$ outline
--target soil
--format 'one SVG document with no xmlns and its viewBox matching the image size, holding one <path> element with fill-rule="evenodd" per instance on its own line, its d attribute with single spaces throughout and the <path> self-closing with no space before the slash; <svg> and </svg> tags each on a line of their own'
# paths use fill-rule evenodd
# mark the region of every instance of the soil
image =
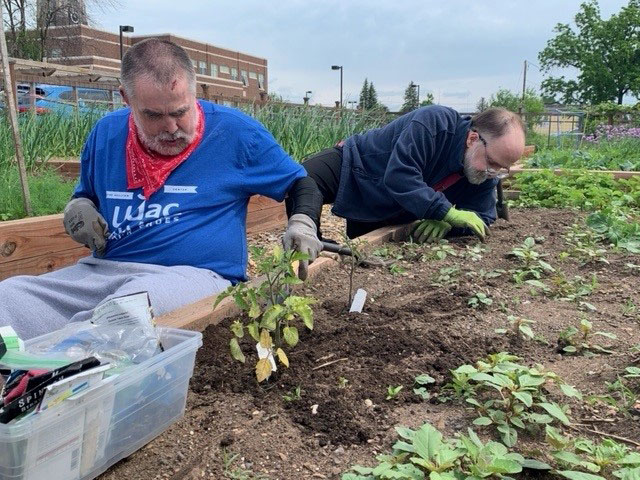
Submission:
<svg viewBox="0 0 640 480">
<path fill-rule="evenodd" d="M 626 265 L 640 263 L 636 257 L 607 250 L 607 261 L 583 264 L 561 253 L 568 249 L 563 235 L 573 223 L 583 221 L 580 213 L 568 210 L 511 210 L 511 222 L 497 221 L 477 258 L 468 251 L 478 244 L 472 237 L 449 240 L 457 256 L 424 261 L 415 255 L 433 252 L 429 245 L 414 251 L 398 244 L 390 247 L 403 255 L 394 268 L 358 268 L 354 283 L 369 292 L 363 314 L 347 313 L 348 277 L 345 269 L 338 266 L 328 269 L 299 291 L 315 298 L 313 332 L 300 330 L 300 343 L 288 352 L 290 368 L 281 367 L 267 382 L 258 385 L 254 377 L 255 347 L 246 338 L 242 345 L 248 363 L 242 364 L 231 359 L 228 348 L 231 319 L 204 331 L 204 345 L 199 351 L 184 418 L 151 443 L 102 475 L 101 480 L 194 479 L 198 478 L 295 480 L 304 479 L 337 479 L 353 465 L 374 465 L 376 455 L 390 450 L 396 438 L 394 426 L 403 425 L 415 428 L 428 421 L 447 436 L 466 431 L 475 416 L 458 400 L 438 401 L 443 386 L 450 380 L 450 370 L 503 350 L 518 355 L 527 365 L 542 364 L 587 395 L 608 394 L 607 386 L 640 358 L 631 348 L 640 343 L 639 314 L 630 305 L 640 305 L 638 286 L 640 270 Z M 578 274 L 588 281 L 596 274 L 597 286 L 591 295 L 579 299 L 596 308 L 574 301 L 549 298 L 513 281 L 511 272 L 518 263 L 506 254 L 530 236 L 538 238 L 538 250 L 549 255 L 545 259 L 569 279 Z M 600 439 L 589 428 L 637 441 L 640 437 L 640 417 L 636 411 L 553 396 L 554 400 L 571 405 L 571 417 L 579 426 L 565 432 Z M 571 325 L 578 326 L 581 318 L 589 318 L 595 330 L 613 333 L 618 338 L 593 337 L 593 342 L 610 347 L 614 354 L 589 356 L 559 354 L 558 333 Z M 496 328 L 507 328 L 507 315 L 517 315 L 537 322 L 532 325 L 537 341 L 523 341 L 514 336 L 495 333 Z M 414 378 L 424 372 L 437 380 L 429 389 L 433 398 L 426 402 L 413 393 Z M 434 286 L 442 268 L 458 267 L 459 274 L 450 285 Z M 493 304 L 474 310 L 467 301 L 478 291 L 489 295 Z M 543 438 L 524 438 L 517 448 L 538 449 Z M 387 386 L 404 386 L 395 399 L 387 400 Z M 300 388 L 300 399 L 288 402 L 282 398 Z M 474 427 L 485 439 L 493 436 L 491 428 Z M 506 271 L 498 278 L 486 278 L 479 273 Z M 278 241 L 266 234 L 253 242 Z M 639 393 L 638 383 L 626 382 Z"/>
</svg>

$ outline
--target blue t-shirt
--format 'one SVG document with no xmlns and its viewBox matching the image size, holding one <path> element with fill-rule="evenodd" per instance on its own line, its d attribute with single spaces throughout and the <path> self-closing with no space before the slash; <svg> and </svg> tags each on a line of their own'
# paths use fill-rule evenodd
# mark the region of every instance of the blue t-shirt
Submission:
<svg viewBox="0 0 640 480">
<path fill-rule="evenodd" d="M 191 155 L 170 174 L 164 185 L 147 200 L 142 196 L 142 188 L 127 190 L 125 150 L 130 109 L 123 109 L 108 114 L 97 123 L 84 146 L 81 162 L 81 175 L 73 196 L 91 198 L 107 222 L 110 233 L 103 259 L 154 264 L 167 266 L 187 265 L 209 269 L 234 282 L 246 280 L 247 249 L 246 238 L 247 203 L 252 195 L 261 194 L 282 202 L 293 181 L 306 175 L 304 169 L 285 153 L 268 131 L 257 121 L 235 109 L 200 101 L 204 114 L 205 127 L 201 142 Z"/>
<path fill-rule="evenodd" d="M 471 184 L 465 177 L 443 192 L 436 192 L 432 187 L 453 173 L 462 173 L 466 139 L 471 125 L 471 117 L 462 117 L 452 109 L 441 106 L 428 106 L 410 112 L 382 127 L 349 137 L 343 146 L 343 159 L 339 186 L 332 213 L 345 218 L 365 222 L 393 219 L 401 223 L 423 218 L 441 220 L 452 206 L 477 212 L 487 224 L 494 223 L 496 216 L 494 191 L 497 180 L 489 179 L 479 185 Z"/>
</svg>

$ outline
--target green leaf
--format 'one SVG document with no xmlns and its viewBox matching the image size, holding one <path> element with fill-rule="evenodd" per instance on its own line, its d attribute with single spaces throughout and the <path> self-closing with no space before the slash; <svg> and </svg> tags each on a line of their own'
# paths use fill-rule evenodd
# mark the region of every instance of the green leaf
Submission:
<svg viewBox="0 0 640 480">
<path fill-rule="evenodd" d="M 545 410 L 546 410 L 548 414 L 561 421 L 563 424 L 568 425 L 571 423 L 566 415 L 559 405 L 555 403 L 540 403 L 536 404 Z"/>
<path fill-rule="evenodd" d="M 304 324 L 309 330 L 313 330 L 313 311 L 309 305 L 305 305 L 295 310 L 302 319 Z"/>
<path fill-rule="evenodd" d="M 247 326 L 247 330 L 248 332 L 255 341 L 258 342 L 260 337 L 259 336 L 259 327 L 258 323 L 254 321 L 254 322 L 249 323 Z"/>
<path fill-rule="evenodd" d="M 432 461 L 434 455 L 442 447 L 442 434 L 429 424 L 424 424 L 421 428 L 416 431 L 413 439 L 413 443 L 417 454 L 425 460 Z"/>
<path fill-rule="evenodd" d="M 559 451 L 557 452 L 553 452 L 553 457 L 558 461 L 571 465 L 575 465 L 586 469 L 590 471 L 595 473 L 599 472 L 600 468 L 599 466 L 593 463 L 588 461 L 576 454 L 572 452 L 566 451 Z"/>
<path fill-rule="evenodd" d="M 415 383 L 417 383 L 421 385 L 425 385 L 428 384 L 435 383 L 436 380 L 432 377 L 427 374 L 422 374 L 415 377 Z"/>
<path fill-rule="evenodd" d="M 532 387 L 537 387 L 541 385 L 545 382 L 545 378 L 542 376 L 535 376 L 528 374 L 518 375 L 518 383 L 521 387 L 525 388 Z"/>
<path fill-rule="evenodd" d="M 518 392 L 513 392 L 513 394 L 512 395 L 526 405 L 526 407 L 531 407 L 533 403 L 533 398 L 531 394 L 527 392 L 520 392 L 516 391 Z"/>
<path fill-rule="evenodd" d="M 245 363 L 245 357 L 240 348 L 237 338 L 233 337 L 230 341 L 230 349 L 232 357 L 237 360 L 243 363 Z"/>
<path fill-rule="evenodd" d="M 582 400 L 582 396 L 581 392 L 574 387 L 570 385 L 566 384 L 561 384 L 560 387 L 562 391 L 566 396 L 571 397 L 577 398 L 581 400 Z"/>
<path fill-rule="evenodd" d="M 487 417 L 482 416 L 477 418 L 473 421 L 473 424 L 479 426 L 485 426 L 489 425 L 493 423 L 491 419 Z"/>
<path fill-rule="evenodd" d="M 283 334 L 285 342 L 290 346 L 293 347 L 297 344 L 299 340 L 299 336 L 298 331 L 296 327 L 283 327 Z"/>
<path fill-rule="evenodd" d="M 601 476 L 583 472 L 575 471 L 556 471 L 556 473 L 562 476 L 571 480 L 608 480 Z"/>
<path fill-rule="evenodd" d="M 490 468 L 493 472 L 499 474 L 514 473 L 518 473 L 522 471 L 522 466 L 518 461 L 502 458 L 495 458 L 491 463 Z"/>
<path fill-rule="evenodd" d="M 260 305 L 259 305 L 257 300 L 255 291 L 251 289 L 252 290 L 248 290 L 248 296 L 250 303 L 250 307 L 248 312 L 248 316 L 253 319 L 255 319 L 259 317 L 261 313 Z"/>
<path fill-rule="evenodd" d="M 517 440 L 517 431 L 509 426 L 505 424 L 497 426 L 497 429 L 500 433 L 501 438 L 504 444 L 508 447 L 512 447 L 516 444 Z"/>
<path fill-rule="evenodd" d="M 395 429 L 399 436 L 402 438 L 412 441 L 414 437 L 416 432 L 413 430 L 409 428 L 401 426 L 396 426 Z"/>
<path fill-rule="evenodd" d="M 538 470 L 550 470 L 552 467 L 546 463 L 543 462 L 535 459 L 525 459 L 523 463 L 522 464 L 523 468 L 533 469 Z"/>
<path fill-rule="evenodd" d="M 230 328 L 235 337 L 239 338 L 243 338 L 244 334 L 244 329 L 243 325 L 240 321 L 236 320 L 231 324 Z"/>
<path fill-rule="evenodd" d="M 270 331 L 274 331 L 277 327 L 277 320 L 282 314 L 284 310 L 283 306 L 279 304 L 273 304 L 268 307 L 262 315 L 262 319 L 260 323 L 260 328 L 264 328 Z"/>
<path fill-rule="evenodd" d="M 520 417 L 511 417 L 510 420 L 512 424 L 522 429 L 525 429 L 526 427 L 523 421 Z"/>
</svg>

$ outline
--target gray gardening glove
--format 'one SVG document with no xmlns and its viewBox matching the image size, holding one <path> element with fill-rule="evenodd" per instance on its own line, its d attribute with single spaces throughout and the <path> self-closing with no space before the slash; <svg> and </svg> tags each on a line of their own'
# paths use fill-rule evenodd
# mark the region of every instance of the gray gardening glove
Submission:
<svg viewBox="0 0 640 480">
<path fill-rule="evenodd" d="M 322 249 L 322 244 L 317 236 L 317 228 L 313 220 L 308 216 L 304 214 L 295 214 L 290 217 L 287 228 L 282 239 L 282 243 L 285 250 L 295 250 L 309 255 L 309 260 L 299 261 L 298 277 L 302 280 L 307 279 L 308 269 L 308 264 L 314 261 Z"/>
<path fill-rule="evenodd" d="M 89 248 L 99 256 L 104 254 L 106 246 L 106 239 L 109 233 L 107 223 L 97 210 L 93 202 L 87 198 L 80 197 L 71 200 L 66 206 L 64 210 L 64 221 L 65 230 L 71 237 L 75 241 Z"/>
</svg>

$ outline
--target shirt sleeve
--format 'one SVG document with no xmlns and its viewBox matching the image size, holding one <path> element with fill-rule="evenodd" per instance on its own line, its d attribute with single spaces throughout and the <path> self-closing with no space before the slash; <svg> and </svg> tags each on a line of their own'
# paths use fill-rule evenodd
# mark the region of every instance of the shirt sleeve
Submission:
<svg viewBox="0 0 640 480">
<path fill-rule="evenodd" d="M 430 133 L 422 123 L 413 121 L 401 132 L 391 153 L 384 177 L 384 184 L 396 202 L 419 219 L 433 219 L 442 220 L 452 205 L 443 194 L 432 189 L 424 180 L 433 167 L 432 159 L 434 154 L 436 138 Z"/>
<path fill-rule="evenodd" d="M 93 201 L 96 206 L 99 207 L 98 200 L 95 193 L 94 184 L 94 171 L 97 128 L 96 124 L 85 143 L 81 155 L 81 167 L 80 176 L 78 180 L 74 191 L 72 197 L 77 198 L 81 197 L 88 198 Z"/>
<path fill-rule="evenodd" d="M 269 132 L 262 127 L 256 127 L 251 134 L 243 171 L 243 184 L 248 195 L 260 194 L 269 197 L 279 202 L 283 201 L 287 192 L 296 180 L 306 176 L 306 172 L 303 167 L 292 159 L 283 149 Z"/>
</svg>

